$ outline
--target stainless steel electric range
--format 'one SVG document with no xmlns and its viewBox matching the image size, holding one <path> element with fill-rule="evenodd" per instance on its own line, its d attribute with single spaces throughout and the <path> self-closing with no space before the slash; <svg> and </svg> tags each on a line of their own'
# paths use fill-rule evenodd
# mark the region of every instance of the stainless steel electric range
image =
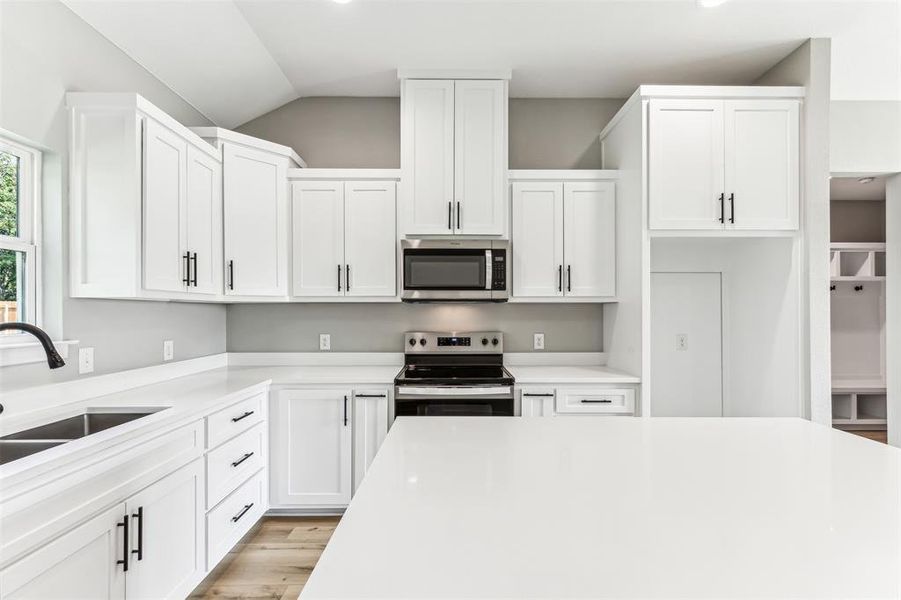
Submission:
<svg viewBox="0 0 901 600">
<path fill-rule="evenodd" d="M 430 332 L 409 332 L 404 336 L 405 366 L 395 379 L 394 416 L 514 416 L 513 376 L 503 367 L 503 334 L 499 332 L 438 333 Z"/>
</svg>

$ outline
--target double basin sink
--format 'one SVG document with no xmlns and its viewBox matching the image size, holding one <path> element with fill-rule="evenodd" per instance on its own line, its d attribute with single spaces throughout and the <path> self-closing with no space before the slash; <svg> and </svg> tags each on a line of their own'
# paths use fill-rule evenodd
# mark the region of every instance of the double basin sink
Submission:
<svg viewBox="0 0 901 600">
<path fill-rule="evenodd" d="M 155 407 L 129 410 L 101 409 L 89 409 L 84 413 L 19 432 L 0 437 L 0 465 L 8 463 L 59 445 L 145 417 L 164 409 Z"/>
</svg>

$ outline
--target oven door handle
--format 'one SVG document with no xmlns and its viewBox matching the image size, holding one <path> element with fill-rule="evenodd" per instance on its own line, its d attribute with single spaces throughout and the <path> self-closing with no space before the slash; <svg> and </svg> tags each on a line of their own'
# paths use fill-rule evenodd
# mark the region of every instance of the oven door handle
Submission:
<svg viewBox="0 0 901 600">
<path fill-rule="evenodd" d="M 426 387 L 398 386 L 396 391 L 398 396 L 437 396 L 441 397 L 464 396 L 500 396 L 512 394 L 512 386 L 472 387 Z"/>
</svg>

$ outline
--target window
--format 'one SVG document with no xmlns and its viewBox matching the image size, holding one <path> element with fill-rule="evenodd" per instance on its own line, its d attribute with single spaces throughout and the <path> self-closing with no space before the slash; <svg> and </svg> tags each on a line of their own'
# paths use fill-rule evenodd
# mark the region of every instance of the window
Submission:
<svg viewBox="0 0 901 600">
<path fill-rule="evenodd" d="M 19 321 L 40 324 L 39 305 L 39 266 L 40 262 L 39 241 L 39 191 L 41 152 L 0 136 L 0 322 Z M 0 344 L 18 333 L 14 331 L 0 338 Z"/>
</svg>

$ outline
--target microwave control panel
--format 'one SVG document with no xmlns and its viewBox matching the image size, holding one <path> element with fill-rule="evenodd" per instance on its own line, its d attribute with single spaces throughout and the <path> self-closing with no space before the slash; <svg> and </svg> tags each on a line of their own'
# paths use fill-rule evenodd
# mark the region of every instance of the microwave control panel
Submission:
<svg viewBox="0 0 901 600">
<path fill-rule="evenodd" d="M 506 250 L 495 249 L 492 254 L 492 290 L 504 291 L 507 287 L 506 282 L 506 266 L 507 254 Z"/>
</svg>

